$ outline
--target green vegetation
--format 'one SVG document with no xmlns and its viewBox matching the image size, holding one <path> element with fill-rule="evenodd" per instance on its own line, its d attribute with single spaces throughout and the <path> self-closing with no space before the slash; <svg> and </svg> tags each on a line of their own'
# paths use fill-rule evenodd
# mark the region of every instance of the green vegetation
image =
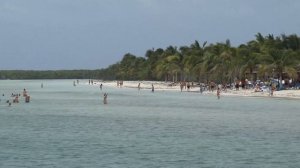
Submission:
<svg viewBox="0 0 300 168">
<path fill-rule="evenodd" d="M 203 82 L 214 81 L 220 83 L 231 83 L 237 79 L 245 79 L 254 80 L 258 79 L 263 80 L 267 80 L 272 77 L 281 79 L 288 77 L 299 80 L 300 64 L 300 39 L 296 34 L 288 35 L 283 35 L 276 37 L 270 34 L 266 36 L 258 33 L 255 39 L 236 47 L 231 46 L 230 39 L 220 43 L 210 44 L 205 43 L 201 44 L 197 41 L 190 45 L 178 47 L 174 46 L 170 46 L 165 49 L 151 49 L 145 52 L 145 57 L 139 57 L 129 53 L 125 54 L 121 61 L 104 69 L 94 70 L 72 70 L 50 71 L 0 71 L 0 78 L 5 79 L 77 79 L 90 78 L 108 80 L 118 79 L 119 80 L 161 80 L 177 82 L 178 81 L 196 81 Z"/>
<path fill-rule="evenodd" d="M 296 34 L 288 35 L 283 35 L 276 37 L 272 35 L 263 36 L 262 34 L 258 33 L 255 40 L 250 41 L 237 47 L 233 47 L 227 39 L 224 43 L 208 44 L 205 42 L 201 45 L 197 40 L 189 46 L 184 46 L 178 47 L 170 46 L 165 49 L 151 49 L 146 52 L 145 57 L 138 57 L 131 54 L 126 54 L 121 61 L 104 70 L 111 72 L 111 77 L 124 80 L 148 80 L 183 81 L 198 81 L 202 82 L 215 81 L 219 83 L 230 83 L 237 79 L 241 80 L 246 78 L 250 80 L 267 80 L 272 77 L 281 79 L 287 77 L 299 80 L 300 64 L 300 39 Z"/>
<path fill-rule="evenodd" d="M 94 74 L 98 72 L 97 71 L 87 70 L 66 70 L 50 71 L 46 71 L 18 70 L 3 70 L 1 71 L 0 72 L 0 79 L 85 79 L 90 77 Z"/>
</svg>

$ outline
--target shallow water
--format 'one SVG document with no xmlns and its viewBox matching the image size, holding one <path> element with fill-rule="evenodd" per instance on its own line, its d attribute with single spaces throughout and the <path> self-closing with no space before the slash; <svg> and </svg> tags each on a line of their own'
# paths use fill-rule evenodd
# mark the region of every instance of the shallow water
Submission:
<svg viewBox="0 0 300 168">
<path fill-rule="evenodd" d="M 84 80 L 74 88 L 72 80 L 18 81 L 0 81 L 0 166 L 5 168 L 22 167 L 38 168 L 43 167 L 123 167 L 150 167 L 264 167 L 277 168 L 290 167 L 300 167 L 300 121 L 299 100 L 267 98 L 223 97 L 219 100 L 214 96 L 205 96 L 198 93 L 192 93 L 172 91 L 156 91 L 152 93 L 148 90 L 143 90 L 120 88 L 111 88 L 104 86 L 102 91 L 96 86 L 88 86 Z M 10 108 L 5 101 L 10 98 L 11 93 L 22 93 L 23 88 L 27 89 L 31 97 L 31 103 L 25 103 L 22 97 L 19 104 L 13 104 Z M 103 92 L 108 92 L 108 105 L 103 105 Z M 44 88 L 39 87 L 43 82 Z"/>
</svg>

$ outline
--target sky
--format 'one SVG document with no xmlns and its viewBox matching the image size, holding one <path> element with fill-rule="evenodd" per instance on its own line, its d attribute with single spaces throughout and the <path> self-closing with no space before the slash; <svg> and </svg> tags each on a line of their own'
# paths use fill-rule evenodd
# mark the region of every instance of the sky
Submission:
<svg viewBox="0 0 300 168">
<path fill-rule="evenodd" d="M 196 39 L 202 44 L 205 40 L 209 43 L 223 42 L 229 39 L 234 46 L 253 40 L 258 32 L 264 35 L 272 34 L 276 35 L 287 34 L 295 34 L 300 35 L 300 0 L 294 0 L 0 0 L 0 70 L 47 70 L 94 69 L 105 68 L 121 60 L 126 53 L 130 53 L 134 55 L 143 57 L 148 49 L 166 48 L 171 45 L 178 46 L 191 45 Z"/>
</svg>

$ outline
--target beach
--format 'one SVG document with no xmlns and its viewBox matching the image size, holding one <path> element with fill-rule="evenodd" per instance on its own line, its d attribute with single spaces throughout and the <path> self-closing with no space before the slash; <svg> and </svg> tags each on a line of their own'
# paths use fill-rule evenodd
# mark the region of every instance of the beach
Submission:
<svg viewBox="0 0 300 168">
<path fill-rule="evenodd" d="M 222 90 L 221 92 L 221 96 L 227 96 L 258 97 L 266 97 L 283 98 L 300 99 L 300 89 L 282 90 L 278 91 L 274 91 L 273 96 L 270 96 L 270 93 L 267 91 L 255 92 L 255 90 L 253 89 L 244 89 L 240 88 L 239 90 L 231 89 L 227 89 L 226 91 Z M 153 84 L 155 88 L 155 90 L 160 91 L 176 91 L 180 92 L 180 88 L 179 83 L 168 82 L 154 81 L 123 81 L 123 85 L 122 86 L 123 88 L 127 88 L 138 89 L 138 85 L 140 82 L 140 89 L 143 90 L 151 90 L 151 85 Z M 105 86 L 111 87 L 115 87 L 116 88 L 121 86 L 117 86 L 117 81 L 96 81 L 95 80 L 94 85 L 100 85 L 101 83 Z M 195 87 L 191 87 L 189 91 L 187 89 L 183 89 L 183 92 L 198 93 L 200 93 L 200 87 L 198 86 L 193 86 Z M 201 94 L 206 95 L 216 95 L 216 90 L 212 92 L 207 90 L 206 90 Z"/>
</svg>

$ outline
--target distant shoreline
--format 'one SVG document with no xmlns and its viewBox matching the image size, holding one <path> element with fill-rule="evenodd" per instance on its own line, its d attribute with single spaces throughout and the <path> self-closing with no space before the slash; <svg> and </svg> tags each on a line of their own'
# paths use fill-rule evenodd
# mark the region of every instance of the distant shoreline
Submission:
<svg viewBox="0 0 300 168">
<path fill-rule="evenodd" d="M 286 90 L 274 91 L 273 96 L 269 96 L 269 92 L 266 91 L 262 92 L 254 92 L 254 89 L 241 89 L 237 90 L 227 89 L 227 91 L 221 91 L 221 97 L 224 96 L 228 96 L 251 97 L 272 98 L 293 99 L 300 99 L 300 89 L 296 90 Z M 147 81 L 124 81 L 122 87 L 127 88 L 134 89 L 138 89 L 138 84 L 140 83 L 141 90 L 149 90 L 149 92 L 151 88 L 151 84 L 154 84 L 155 90 L 160 91 L 175 91 L 180 92 L 180 88 L 178 85 L 172 86 L 171 87 L 172 82 Z M 102 83 L 104 87 L 106 86 L 113 87 L 117 88 L 117 81 L 96 81 L 94 85 L 99 85 Z M 194 86 L 196 87 L 192 87 L 188 92 L 186 88 L 182 92 L 199 93 L 201 95 L 199 86 Z M 205 91 L 201 94 L 205 95 L 216 95 L 216 91 L 212 92 L 208 91 Z"/>
</svg>

